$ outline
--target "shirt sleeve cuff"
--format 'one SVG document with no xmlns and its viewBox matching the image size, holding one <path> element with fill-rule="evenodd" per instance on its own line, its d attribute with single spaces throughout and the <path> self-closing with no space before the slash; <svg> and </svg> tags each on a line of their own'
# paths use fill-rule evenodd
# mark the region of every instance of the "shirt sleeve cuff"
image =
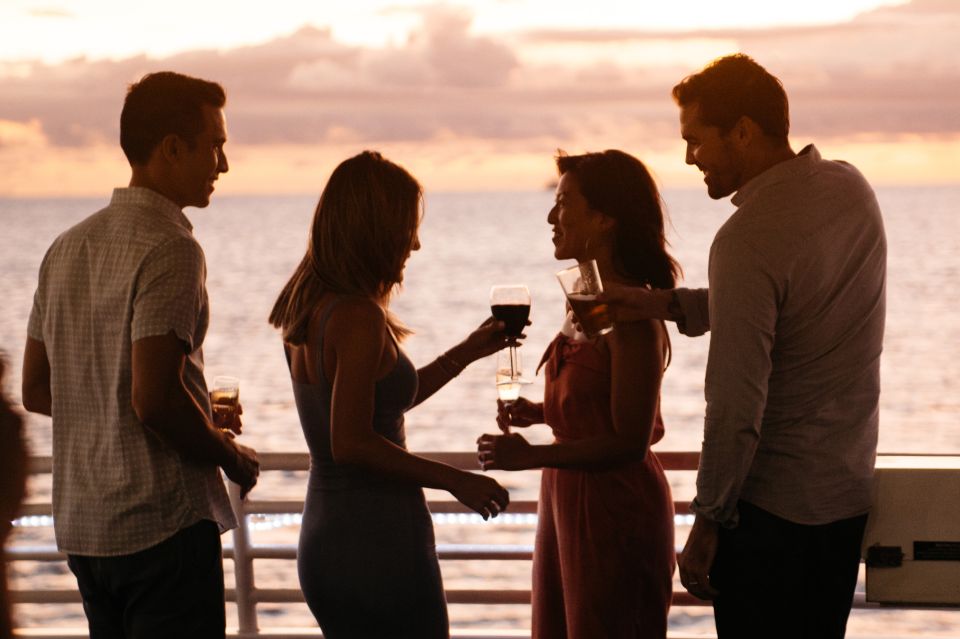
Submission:
<svg viewBox="0 0 960 639">
<path fill-rule="evenodd" d="M 682 315 L 682 321 L 677 322 L 679 331 L 686 336 L 694 337 L 704 335 L 709 329 L 708 289 L 694 289 L 678 288 L 673 291 Z"/>
<path fill-rule="evenodd" d="M 729 506 L 706 506 L 700 503 L 696 497 L 690 504 L 690 511 L 700 517 L 717 523 L 725 528 L 735 528 L 739 521 L 739 513 L 736 504 Z"/>
</svg>

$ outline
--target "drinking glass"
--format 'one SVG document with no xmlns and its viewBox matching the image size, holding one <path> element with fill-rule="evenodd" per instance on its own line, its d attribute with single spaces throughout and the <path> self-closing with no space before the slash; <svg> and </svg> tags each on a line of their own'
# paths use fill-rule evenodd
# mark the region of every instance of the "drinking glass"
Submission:
<svg viewBox="0 0 960 639">
<path fill-rule="evenodd" d="M 557 277 L 571 307 L 586 335 L 591 338 L 608 333 L 613 329 L 613 323 L 606 303 L 598 303 L 596 299 L 603 289 L 597 265 L 595 260 L 590 260 L 558 272 Z"/>
<path fill-rule="evenodd" d="M 212 407 L 214 412 L 223 415 L 227 415 L 237 412 L 239 407 L 239 378 L 228 376 L 216 376 L 213 380 L 210 392 Z"/>
<path fill-rule="evenodd" d="M 525 327 L 530 313 L 531 299 L 528 288 L 524 285 L 496 285 L 491 288 L 490 297 L 491 310 L 494 317 L 505 323 L 505 333 L 514 344 L 522 333 Z"/>
<path fill-rule="evenodd" d="M 521 385 L 530 383 L 522 378 L 522 366 L 520 350 L 512 348 L 500 350 L 497 354 L 496 385 L 499 399 L 505 403 L 509 403 L 519 398 Z"/>
</svg>

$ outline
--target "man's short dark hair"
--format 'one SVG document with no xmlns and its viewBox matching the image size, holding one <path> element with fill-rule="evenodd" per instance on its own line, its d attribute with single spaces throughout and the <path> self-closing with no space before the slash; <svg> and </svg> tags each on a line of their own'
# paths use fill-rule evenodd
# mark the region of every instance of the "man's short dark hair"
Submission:
<svg viewBox="0 0 960 639">
<path fill-rule="evenodd" d="M 698 104 L 701 123 L 717 127 L 724 133 L 729 132 L 741 117 L 746 116 L 755 122 L 766 135 L 785 142 L 789 131 L 789 111 L 787 97 L 781 81 L 744 53 L 717 58 L 701 71 L 688 76 L 673 88 L 672 95 L 680 107 Z"/>
<path fill-rule="evenodd" d="M 129 87 L 121 115 L 120 126 L 120 144 L 129 162 L 138 165 L 146 164 L 155 148 L 167 135 L 175 134 L 192 146 L 203 127 L 203 104 L 222 109 L 226 100 L 224 89 L 219 84 L 173 72 L 165 71 L 148 74 Z"/>
</svg>

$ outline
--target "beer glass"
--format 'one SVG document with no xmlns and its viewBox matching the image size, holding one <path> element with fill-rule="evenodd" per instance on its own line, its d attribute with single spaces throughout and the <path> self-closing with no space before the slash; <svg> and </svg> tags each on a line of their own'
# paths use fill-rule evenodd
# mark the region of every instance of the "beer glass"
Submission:
<svg viewBox="0 0 960 639">
<path fill-rule="evenodd" d="M 590 260 L 558 272 L 557 277 L 571 307 L 586 335 L 592 338 L 608 333 L 613 329 L 613 323 L 610 316 L 607 304 L 597 302 L 596 298 L 603 290 L 599 272 L 595 260 Z"/>
<path fill-rule="evenodd" d="M 210 393 L 212 408 L 215 413 L 226 416 L 232 413 L 237 413 L 239 406 L 239 378 L 228 376 L 216 376 L 213 381 Z"/>
</svg>

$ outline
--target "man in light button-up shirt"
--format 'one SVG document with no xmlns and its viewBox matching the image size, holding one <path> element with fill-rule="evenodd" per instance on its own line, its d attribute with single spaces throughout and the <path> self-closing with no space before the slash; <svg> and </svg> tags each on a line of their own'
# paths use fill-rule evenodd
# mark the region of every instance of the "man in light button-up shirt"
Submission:
<svg viewBox="0 0 960 639">
<path fill-rule="evenodd" d="M 206 207 L 218 176 L 227 171 L 223 89 L 217 84 L 169 72 L 150 74 L 130 88 L 121 115 L 121 145 L 133 169 L 129 188 L 116 188 L 109 205 L 57 237 L 43 260 L 29 325 L 24 361 L 23 402 L 27 410 L 53 416 L 53 510 L 57 542 L 77 578 L 92 639 L 120 637 L 224 637 L 225 628 L 224 593 L 220 533 L 236 525 L 218 466 L 246 492 L 255 485 L 259 468 L 255 454 L 217 426 L 240 427 L 237 420 L 214 424 L 203 373 L 202 346 L 208 323 L 205 261 L 183 207 Z"/>
<path fill-rule="evenodd" d="M 738 209 L 716 234 L 709 258 L 709 324 L 712 334 L 705 386 L 707 409 L 696 497 L 691 506 L 697 516 L 679 565 L 682 582 L 694 595 L 713 599 L 719 637 L 843 638 L 858 573 L 860 545 L 868 511 L 878 428 L 879 366 L 885 315 L 886 242 L 877 199 L 860 173 L 847 163 L 826 161 L 812 144 L 797 154 L 789 147 L 787 98 L 779 81 L 747 56 L 724 57 L 681 82 L 672 92 L 680 107 L 681 134 L 687 144 L 687 162 L 701 169 L 711 198 L 732 197 Z"/>
<path fill-rule="evenodd" d="M 709 290 L 650 291 L 612 287 L 607 296 L 627 319 L 637 315 L 673 319 L 688 336 L 712 332 L 705 386 L 707 409 L 696 497 L 691 506 L 697 516 L 679 563 L 682 583 L 698 598 L 713 599 L 719 637 L 843 638 L 858 572 L 860 544 L 869 505 L 878 429 L 879 367 L 884 327 L 886 244 L 881 216 L 874 194 L 860 173 L 847 163 L 824 160 L 812 144 L 795 154 L 786 139 L 789 127 L 787 98 L 779 81 L 745 55 L 720 59 L 674 87 L 689 164 L 699 167 L 711 198 L 732 197 L 737 210 L 716 234 L 709 258 Z"/>
</svg>

